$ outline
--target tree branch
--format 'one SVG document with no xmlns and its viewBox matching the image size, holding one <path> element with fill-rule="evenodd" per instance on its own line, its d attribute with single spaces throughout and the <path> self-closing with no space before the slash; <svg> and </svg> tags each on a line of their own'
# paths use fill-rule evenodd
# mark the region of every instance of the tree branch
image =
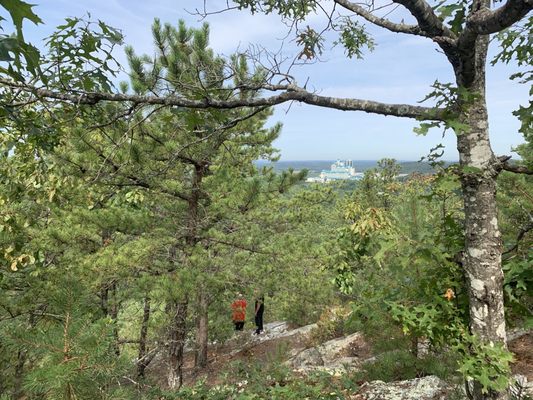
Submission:
<svg viewBox="0 0 533 400">
<path fill-rule="evenodd" d="M 517 173 L 525 174 L 529 175 L 533 175 L 533 170 L 529 169 L 526 167 L 518 165 L 511 165 L 507 163 L 503 163 L 502 169 L 510 172 Z"/>
<path fill-rule="evenodd" d="M 251 107 L 272 106 L 290 101 L 295 101 L 318 106 L 346 111 L 362 111 L 381 115 L 440 121 L 445 119 L 446 109 L 425 107 L 406 104 L 390 104 L 367 100 L 323 96 L 309 92 L 305 89 L 292 84 L 286 85 L 276 85 L 275 89 L 283 92 L 279 94 L 261 98 L 224 100 L 209 98 L 205 98 L 201 100 L 193 100 L 179 96 L 170 96 L 162 97 L 147 95 L 136 95 L 117 93 L 93 92 L 62 92 L 36 87 L 29 85 L 15 82 L 0 77 L 0 83 L 12 88 L 16 88 L 33 94 L 38 97 L 52 99 L 80 105 L 92 105 L 102 102 L 129 102 L 134 104 L 155 105 L 162 105 L 195 109 L 205 109 L 209 108 L 222 109 L 230 109 L 244 107 Z M 266 89 L 273 88 L 267 84 Z"/>
<path fill-rule="evenodd" d="M 529 231 L 533 230 L 533 222 L 530 222 L 530 223 L 523 227 L 521 229 L 518 234 L 514 245 L 505 251 L 502 252 L 502 256 L 506 256 L 517 249 L 520 243 L 520 242 L 523 238 Z"/>
<path fill-rule="evenodd" d="M 486 35 L 497 32 L 510 26 L 526 15 L 532 8 L 533 0 L 508 0 L 505 5 L 495 10 L 490 10 L 489 6 L 474 2 L 471 13 L 467 18 L 465 26 L 457 42 L 457 46 L 459 53 L 463 54 L 463 60 L 469 60 L 465 63 L 471 67 L 466 69 L 472 69 L 473 58 L 471 52 L 475 42 L 480 35 Z"/>
<path fill-rule="evenodd" d="M 415 35 L 426 36 L 419 26 L 415 25 L 410 25 L 401 23 L 399 24 L 386 19 L 378 17 L 373 14 L 361 6 L 348 0 L 334 0 L 335 3 L 338 4 L 348 10 L 353 12 L 371 23 L 386 29 L 393 32 L 400 33 L 411 34 Z"/>
<path fill-rule="evenodd" d="M 272 255 L 274 256 L 278 255 L 277 253 L 273 253 L 264 251 L 263 250 L 238 243 L 235 243 L 231 241 L 227 241 L 210 237 L 204 237 L 199 239 L 208 242 L 220 244 L 235 248 L 253 253 L 268 255 Z"/>
<path fill-rule="evenodd" d="M 419 27 L 422 31 L 423 35 L 431 38 L 438 37 L 447 37 L 455 39 L 456 35 L 447 27 L 444 24 L 442 20 L 438 18 L 433 9 L 425 0 L 393 0 L 394 2 L 402 5 L 410 11 L 417 21 Z"/>
<path fill-rule="evenodd" d="M 503 6 L 495 10 L 491 10 L 486 8 L 472 14 L 468 20 L 464 31 L 470 31 L 479 35 L 483 35 L 495 33 L 507 28 L 527 15 L 533 8 L 533 0 L 508 0 Z"/>
<path fill-rule="evenodd" d="M 500 156 L 499 158 L 498 156 L 499 166 L 499 170 L 504 170 L 515 173 L 527 174 L 528 175 L 533 175 L 533 170 L 527 168 L 527 167 L 519 165 L 513 164 L 509 164 L 508 162 L 511 158 L 511 156 Z"/>
</svg>

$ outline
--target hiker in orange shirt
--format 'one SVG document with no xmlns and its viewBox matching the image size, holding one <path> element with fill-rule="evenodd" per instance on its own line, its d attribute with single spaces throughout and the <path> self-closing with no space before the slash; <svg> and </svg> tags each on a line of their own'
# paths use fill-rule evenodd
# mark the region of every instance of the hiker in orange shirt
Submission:
<svg viewBox="0 0 533 400">
<path fill-rule="evenodd" d="M 236 300 L 232 303 L 231 307 L 233 312 L 232 318 L 235 325 L 235 331 L 242 331 L 244 326 L 246 311 L 247 302 L 246 301 L 241 293 L 239 293 Z"/>
</svg>

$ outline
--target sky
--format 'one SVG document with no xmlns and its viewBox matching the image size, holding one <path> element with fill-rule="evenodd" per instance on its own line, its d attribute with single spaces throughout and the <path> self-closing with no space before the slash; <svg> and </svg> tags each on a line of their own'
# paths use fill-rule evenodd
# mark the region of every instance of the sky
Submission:
<svg viewBox="0 0 533 400">
<path fill-rule="evenodd" d="M 93 20 L 101 20 L 123 32 L 126 44 L 134 46 L 137 54 L 154 55 L 151 27 L 154 17 L 173 24 L 183 18 L 190 27 L 198 27 L 205 21 L 210 24 L 211 46 L 217 53 L 227 55 L 256 46 L 275 52 L 282 51 L 282 56 L 292 60 L 297 55 L 298 48 L 286 24 L 276 15 L 251 15 L 247 10 L 236 10 L 212 14 L 204 18 L 195 13 L 195 9 L 203 9 L 204 0 L 32 0 L 37 6 L 33 9 L 45 22 L 40 26 L 25 25 L 26 39 L 40 47 L 44 38 L 67 17 L 90 15 Z M 373 52 L 365 52 L 363 60 L 347 59 L 342 48 L 332 46 L 333 39 L 326 42 L 325 51 L 320 60 L 309 65 L 294 66 L 291 71 L 301 86 L 307 83 L 307 88 L 320 94 L 373 100 L 391 103 L 417 104 L 430 92 L 433 82 L 453 82 L 453 73 L 446 59 L 428 39 L 392 33 L 376 27 L 366 26 L 377 44 Z M 412 132 L 417 123 L 413 120 L 373 115 L 360 112 L 346 112 L 293 103 L 277 106 L 271 123 L 280 121 L 284 124 L 281 135 L 274 145 L 281 151 L 281 160 L 329 160 L 336 159 L 373 160 L 388 157 L 404 160 L 418 160 L 429 153 L 430 149 L 438 144 L 445 145 L 444 160 L 458 160 L 454 135 L 450 131 L 443 136 L 442 130 L 435 130 L 423 137 Z M 519 123 L 511 112 L 528 101 L 528 87 L 509 80 L 509 75 L 515 71 L 512 66 L 500 65 L 494 67 L 488 66 L 487 95 L 492 146 L 497 155 L 511 154 L 512 148 L 524 140 L 518 132 Z M 325 26 L 324 18 L 320 15 L 311 15 L 305 23 L 319 31 Z M 402 19 L 411 24 L 411 17 L 398 8 L 386 17 L 398 22 Z M 226 0 L 205 0 L 209 12 L 225 8 Z M 126 66 L 123 48 L 118 48 L 114 56 Z M 498 49 L 493 42 L 492 55 Z M 330 7 L 329 2 L 324 1 L 325 7 Z"/>
</svg>

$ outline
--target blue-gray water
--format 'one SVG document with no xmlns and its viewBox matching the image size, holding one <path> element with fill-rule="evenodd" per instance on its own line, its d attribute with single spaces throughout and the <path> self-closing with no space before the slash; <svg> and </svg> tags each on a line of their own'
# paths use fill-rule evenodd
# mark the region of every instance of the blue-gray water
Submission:
<svg viewBox="0 0 533 400">
<path fill-rule="evenodd" d="M 308 169 L 311 176 L 319 174 L 323 170 L 329 170 L 331 165 L 336 161 L 334 160 L 316 160 L 294 161 L 279 161 L 275 163 L 260 160 L 255 163 L 260 166 L 272 166 L 277 171 L 286 170 L 290 168 L 297 170 Z M 398 163 L 401 167 L 401 173 L 406 173 L 408 174 L 413 172 L 428 173 L 434 172 L 433 168 L 427 162 L 407 161 L 398 161 Z M 377 160 L 353 160 L 353 166 L 357 172 L 363 172 L 366 170 L 377 167 Z M 451 164 L 448 161 L 447 164 Z"/>
</svg>

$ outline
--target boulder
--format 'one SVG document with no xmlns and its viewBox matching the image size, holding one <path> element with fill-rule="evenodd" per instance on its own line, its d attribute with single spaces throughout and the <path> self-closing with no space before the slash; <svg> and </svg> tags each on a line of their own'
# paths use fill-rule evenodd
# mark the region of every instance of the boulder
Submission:
<svg viewBox="0 0 533 400">
<path fill-rule="evenodd" d="M 269 323 L 264 325 L 264 331 L 260 335 L 256 335 L 254 330 L 252 331 L 251 336 L 254 342 L 259 342 L 276 339 L 284 336 L 291 331 L 288 323 L 284 321 L 277 321 Z"/>
<path fill-rule="evenodd" d="M 354 357 L 357 348 L 364 344 L 363 338 L 361 333 L 355 333 L 346 337 L 339 338 L 328 341 L 318 346 L 306 349 L 293 356 L 288 363 L 296 370 L 301 372 L 312 371 L 319 369 L 335 372 L 341 370 L 345 371 L 360 364 L 360 357 Z"/>
<path fill-rule="evenodd" d="M 310 332 L 317 327 L 316 323 L 308 325 L 285 332 L 284 332 L 279 336 L 282 337 L 287 337 L 297 335 L 301 335 L 305 336 L 309 335 Z"/>
<path fill-rule="evenodd" d="M 427 376 L 422 378 L 418 378 L 410 380 L 386 383 L 381 381 L 374 381 L 364 384 L 353 400 L 445 400 L 450 398 L 452 393 L 457 390 L 439 378 L 434 376 Z"/>
<path fill-rule="evenodd" d="M 533 397 L 533 382 L 529 381 L 526 376 L 520 375 L 513 375 L 514 384 L 510 386 L 510 392 L 513 396 L 513 398 L 520 399 L 527 397 L 525 396 Z"/>
<path fill-rule="evenodd" d="M 329 364 L 336 363 L 340 358 L 352 355 L 356 347 L 363 341 L 363 337 L 361 333 L 357 332 L 348 336 L 335 339 L 326 342 L 317 347 L 318 348 L 324 360 L 325 364 Z"/>
<path fill-rule="evenodd" d="M 298 354 L 291 360 L 293 367 L 300 369 L 305 369 L 305 367 L 324 366 L 324 361 L 321 353 L 316 346 L 308 349 L 302 351 Z"/>
</svg>

